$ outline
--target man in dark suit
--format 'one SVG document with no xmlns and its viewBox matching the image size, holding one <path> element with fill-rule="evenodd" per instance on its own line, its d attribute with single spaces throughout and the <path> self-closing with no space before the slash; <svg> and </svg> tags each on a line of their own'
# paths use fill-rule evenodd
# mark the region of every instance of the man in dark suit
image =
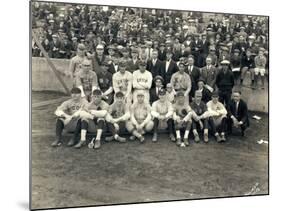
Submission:
<svg viewBox="0 0 281 211">
<path fill-rule="evenodd" d="M 240 127 L 241 131 L 241 135 L 244 136 L 244 131 L 245 131 L 247 127 L 249 127 L 248 108 L 246 102 L 241 99 L 241 92 L 237 90 L 233 92 L 233 98 L 230 102 L 228 106 L 228 129 L 231 134 L 232 130 L 232 127 Z"/>
<path fill-rule="evenodd" d="M 119 56 L 116 55 L 112 57 L 112 61 L 109 66 L 108 69 L 108 70 L 112 75 L 117 72 L 119 71 L 119 58 L 120 60 Z"/>
<path fill-rule="evenodd" d="M 191 43 L 191 47 L 192 55 L 194 55 L 195 63 L 196 66 L 199 66 L 200 60 L 199 62 L 199 57 L 200 53 L 202 50 L 203 45 L 202 40 L 199 39 L 199 34 L 194 34 L 194 39 Z"/>
<path fill-rule="evenodd" d="M 229 68 L 229 66 L 230 62 L 227 60 L 223 60 L 221 63 L 221 67 L 216 76 L 216 85 L 218 89 L 219 95 L 219 101 L 227 107 L 231 99 L 232 90 L 234 86 L 234 77 L 232 72 Z"/>
<path fill-rule="evenodd" d="M 166 52 L 166 57 L 167 57 L 165 62 L 164 63 L 164 68 L 162 68 L 162 73 L 160 74 L 164 79 L 164 85 L 166 86 L 167 83 L 170 83 L 171 78 L 173 74 L 179 70 L 177 65 L 175 61 L 172 60 L 172 55 L 173 57 L 172 50 L 171 52 L 170 50 Z"/>
<path fill-rule="evenodd" d="M 147 65 L 146 69 L 151 72 L 151 73 L 153 77 L 153 80 L 158 74 L 159 76 L 162 72 L 163 66 L 164 68 L 163 62 L 158 59 L 158 50 L 154 49 L 152 52 L 152 58 L 147 61 Z"/>
<path fill-rule="evenodd" d="M 195 89 L 196 91 L 198 87 L 197 88 L 197 83 L 200 77 L 200 69 L 198 67 L 194 66 L 194 58 L 191 54 L 188 58 L 187 63 L 188 63 L 186 72 L 190 75 L 192 83 L 192 87 L 190 92 L 190 96 L 194 96 Z"/>
<path fill-rule="evenodd" d="M 131 52 L 132 59 L 128 62 L 128 71 L 132 73 L 133 72 L 136 70 L 138 70 L 139 65 L 138 50 L 135 48 L 133 48 Z"/>
<path fill-rule="evenodd" d="M 164 43 L 160 43 L 160 48 L 158 52 L 158 59 L 162 61 L 165 61 L 166 59 L 166 55 L 165 44 Z"/>
<path fill-rule="evenodd" d="M 217 68 L 213 65 L 212 64 L 212 59 L 211 57 L 207 57 L 206 60 L 206 66 L 201 69 L 201 76 L 204 80 L 205 81 L 208 88 L 211 91 L 215 89 L 215 83 L 217 71 Z"/>
<path fill-rule="evenodd" d="M 159 75 L 154 78 L 155 87 L 150 89 L 150 102 L 151 104 L 159 99 L 159 90 L 163 88 L 163 85 L 164 79 L 160 76 Z"/>
</svg>

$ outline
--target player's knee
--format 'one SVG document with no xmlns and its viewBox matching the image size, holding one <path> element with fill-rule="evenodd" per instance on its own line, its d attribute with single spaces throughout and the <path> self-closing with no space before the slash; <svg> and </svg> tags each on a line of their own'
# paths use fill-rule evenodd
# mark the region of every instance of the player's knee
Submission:
<svg viewBox="0 0 281 211">
<path fill-rule="evenodd" d="M 134 129 L 134 127 L 131 121 L 127 121 L 126 124 L 126 128 L 128 132 L 132 132 Z"/>
<path fill-rule="evenodd" d="M 149 121 L 145 126 L 145 131 L 149 132 L 150 131 L 153 129 L 154 123 L 153 121 Z"/>
</svg>

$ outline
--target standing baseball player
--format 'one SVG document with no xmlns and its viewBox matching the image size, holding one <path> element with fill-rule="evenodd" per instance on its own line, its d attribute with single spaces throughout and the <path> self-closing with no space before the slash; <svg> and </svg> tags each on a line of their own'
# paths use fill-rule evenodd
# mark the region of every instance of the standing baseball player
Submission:
<svg viewBox="0 0 281 211">
<path fill-rule="evenodd" d="M 133 135 L 129 138 L 133 141 L 136 137 L 142 144 L 145 140 L 145 139 L 143 135 L 147 132 L 151 131 L 153 128 L 153 123 L 151 115 L 151 107 L 148 102 L 147 103 L 144 99 L 144 93 L 140 91 L 139 91 L 137 95 L 137 100 L 131 105 L 130 112 L 130 119 L 127 123 L 126 126 L 127 130 Z"/>
<path fill-rule="evenodd" d="M 83 108 L 87 105 L 87 101 L 83 98 L 81 96 L 81 90 L 78 88 L 72 88 L 71 93 L 71 99 L 68 100 L 64 102 L 56 109 L 55 114 L 58 117 L 56 123 L 56 137 L 55 141 L 50 145 L 54 147 L 59 146 L 62 144 L 62 135 L 63 129 L 72 128 L 76 127 L 75 128 L 74 134 L 70 141 L 68 142 L 67 146 L 72 146 L 76 143 L 76 139 L 79 134 L 81 127 L 80 113 Z"/>
<path fill-rule="evenodd" d="M 126 64 L 124 61 L 120 61 L 119 66 L 119 71 L 113 74 L 113 80 L 112 78 L 113 88 L 114 92 L 116 93 L 121 91 L 124 95 L 124 97 L 126 101 L 126 103 L 131 104 L 132 100 L 132 86 L 133 80 L 132 73 L 131 73 L 128 71 L 126 71 Z"/>
<path fill-rule="evenodd" d="M 94 89 L 93 94 L 92 101 L 85 106 L 83 111 L 80 113 L 81 119 L 81 137 L 80 142 L 75 145 L 75 148 L 81 148 L 86 142 L 86 135 L 87 131 L 91 128 L 89 128 L 90 123 L 95 126 L 97 130 L 96 134 L 96 138 L 93 138 L 89 144 L 89 148 L 93 148 L 97 149 L 100 148 L 101 144 L 101 138 L 105 124 L 105 119 L 108 113 L 109 106 L 106 102 L 102 100 L 102 92 L 98 89 Z"/>
<path fill-rule="evenodd" d="M 110 141 L 115 140 L 122 143 L 126 142 L 126 138 L 120 136 L 119 133 L 121 133 L 125 128 L 126 123 L 130 117 L 130 114 L 129 107 L 125 102 L 124 94 L 121 92 L 116 92 L 113 104 L 109 106 L 108 115 L 107 119 L 106 119 L 109 130 L 111 132 L 112 136 L 108 137 L 105 138 L 106 141 Z"/>
<path fill-rule="evenodd" d="M 173 74 L 171 80 L 171 84 L 173 88 L 176 92 L 179 91 L 183 91 L 187 101 L 189 101 L 189 94 L 191 90 L 192 86 L 192 84 L 190 76 L 185 71 L 185 64 L 183 63 L 179 63 L 178 67 L 179 69 L 179 71 Z"/>
<path fill-rule="evenodd" d="M 192 129 L 194 137 L 195 142 L 199 142 L 200 140 L 198 132 L 198 129 L 204 131 L 204 142 L 207 143 L 208 141 L 208 118 L 207 114 L 208 114 L 206 105 L 202 100 L 202 92 L 201 92 L 197 90 L 195 93 L 194 101 L 190 104 L 190 106 L 194 112 L 193 114 Z"/>
<path fill-rule="evenodd" d="M 111 104 L 113 100 L 113 92 L 112 79 L 112 75 L 108 70 L 109 66 L 108 63 L 105 62 L 101 64 L 101 71 L 97 73 L 98 83 L 98 85 L 100 89 L 102 92 L 102 99 L 108 103 L 109 104 Z"/>
<path fill-rule="evenodd" d="M 151 72 L 147 71 L 146 68 L 146 62 L 143 60 L 142 59 L 139 63 L 139 70 L 134 71 L 133 74 L 133 86 L 134 90 L 133 95 L 133 102 L 136 102 L 138 93 L 141 92 L 143 93 L 145 97 L 145 101 L 148 103 L 150 100 L 150 93 L 149 91 L 152 85 L 152 76 Z"/>
<path fill-rule="evenodd" d="M 85 57 L 85 52 L 86 48 L 84 44 L 78 44 L 77 49 L 76 56 L 75 56 L 70 60 L 69 69 L 69 73 L 73 80 L 73 87 L 76 87 L 77 85 L 76 76 L 80 70 L 81 69 L 81 65 L 86 56 Z"/>
<path fill-rule="evenodd" d="M 77 86 L 81 91 L 81 96 L 86 98 L 89 102 L 91 101 L 91 97 L 92 91 L 98 88 L 98 82 L 96 73 L 92 71 L 92 63 L 90 60 L 86 59 L 82 61 L 82 67 L 76 77 L 77 79 Z"/>
<path fill-rule="evenodd" d="M 171 103 L 166 97 L 166 93 L 165 89 L 160 89 L 158 93 L 159 98 L 160 99 L 152 103 L 152 109 L 151 114 L 153 118 L 154 126 L 153 130 L 154 132 L 153 136 L 152 141 L 155 142 L 158 140 L 158 132 L 157 134 L 159 123 L 160 121 L 165 122 L 167 123 L 168 127 L 169 134 L 171 141 L 175 141 L 175 138 L 173 132 L 173 118 L 172 120 L 173 114 L 173 108 Z"/>
<path fill-rule="evenodd" d="M 174 109 L 173 118 L 175 127 L 176 135 L 176 144 L 179 146 L 188 146 L 189 144 L 188 138 L 190 129 L 191 129 L 193 112 L 189 104 L 186 100 L 184 93 L 184 92 L 179 91 L 176 96 L 176 101 L 174 105 L 173 103 L 173 111 Z M 184 136 L 182 141 L 181 135 L 181 131 L 184 131 Z"/>
<path fill-rule="evenodd" d="M 227 141 L 226 140 L 225 135 L 227 124 L 227 111 L 224 105 L 220 102 L 219 101 L 219 96 L 217 91 L 214 91 L 212 94 L 212 100 L 207 103 L 207 106 L 209 114 L 209 121 L 211 129 L 213 133 L 216 138 L 217 142 Z M 220 135 L 219 133 L 220 131 Z"/>
</svg>

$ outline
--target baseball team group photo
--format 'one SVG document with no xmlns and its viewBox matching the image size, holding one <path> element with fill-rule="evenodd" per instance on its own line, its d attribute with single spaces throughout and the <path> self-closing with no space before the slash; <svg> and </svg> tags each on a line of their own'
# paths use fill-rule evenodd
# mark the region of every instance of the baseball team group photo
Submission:
<svg viewBox="0 0 281 211">
<path fill-rule="evenodd" d="M 35 1 L 30 1 L 31 19 L 31 103 L 31 208 L 35 209 L 109 205 L 145 202 L 154 202 L 268 194 L 268 147 L 269 43 L 269 20 L 267 16 L 172 10 L 166 9 L 142 8 Z"/>
</svg>

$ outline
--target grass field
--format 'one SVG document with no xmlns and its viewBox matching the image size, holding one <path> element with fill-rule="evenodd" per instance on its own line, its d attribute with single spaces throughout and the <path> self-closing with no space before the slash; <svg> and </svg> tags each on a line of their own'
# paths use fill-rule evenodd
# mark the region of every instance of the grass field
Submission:
<svg viewBox="0 0 281 211">
<path fill-rule="evenodd" d="M 59 103 L 38 107 L 32 110 L 32 209 L 59 207 L 67 207 L 142 202 L 203 198 L 260 194 L 268 194 L 268 144 L 256 144 L 259 139 L 268 140 L 268 115 L 259 113 L 263 120 L 258 121 L 251 118 L 251 127 L 247 130 L 246 137 L 231 136 L 226 143 L 218 144 L 212 138 L 208 144 L 191 142 L 191 146 L 184 148 L 179 148 L 169 141 L 166 134 L 160 135 L 158 143 L 151 143 L 151 135 L 148 135 L 144 144 L 134 141 L 122 144 L 116 143 L 104 143 L 100 150 L 92 150 L 86 147 L 78 150 L 64 146 L 57 148 L 49 147 L 54 138 L 54 129 L 55 117 L 53 113 Z M 43 92 L 32 92 L 32 104 L 45 100 L 56 99 L 62 95 L 57 93 Z M 66 136 L 65 141 L 70 138 Z"/>
</svg>

